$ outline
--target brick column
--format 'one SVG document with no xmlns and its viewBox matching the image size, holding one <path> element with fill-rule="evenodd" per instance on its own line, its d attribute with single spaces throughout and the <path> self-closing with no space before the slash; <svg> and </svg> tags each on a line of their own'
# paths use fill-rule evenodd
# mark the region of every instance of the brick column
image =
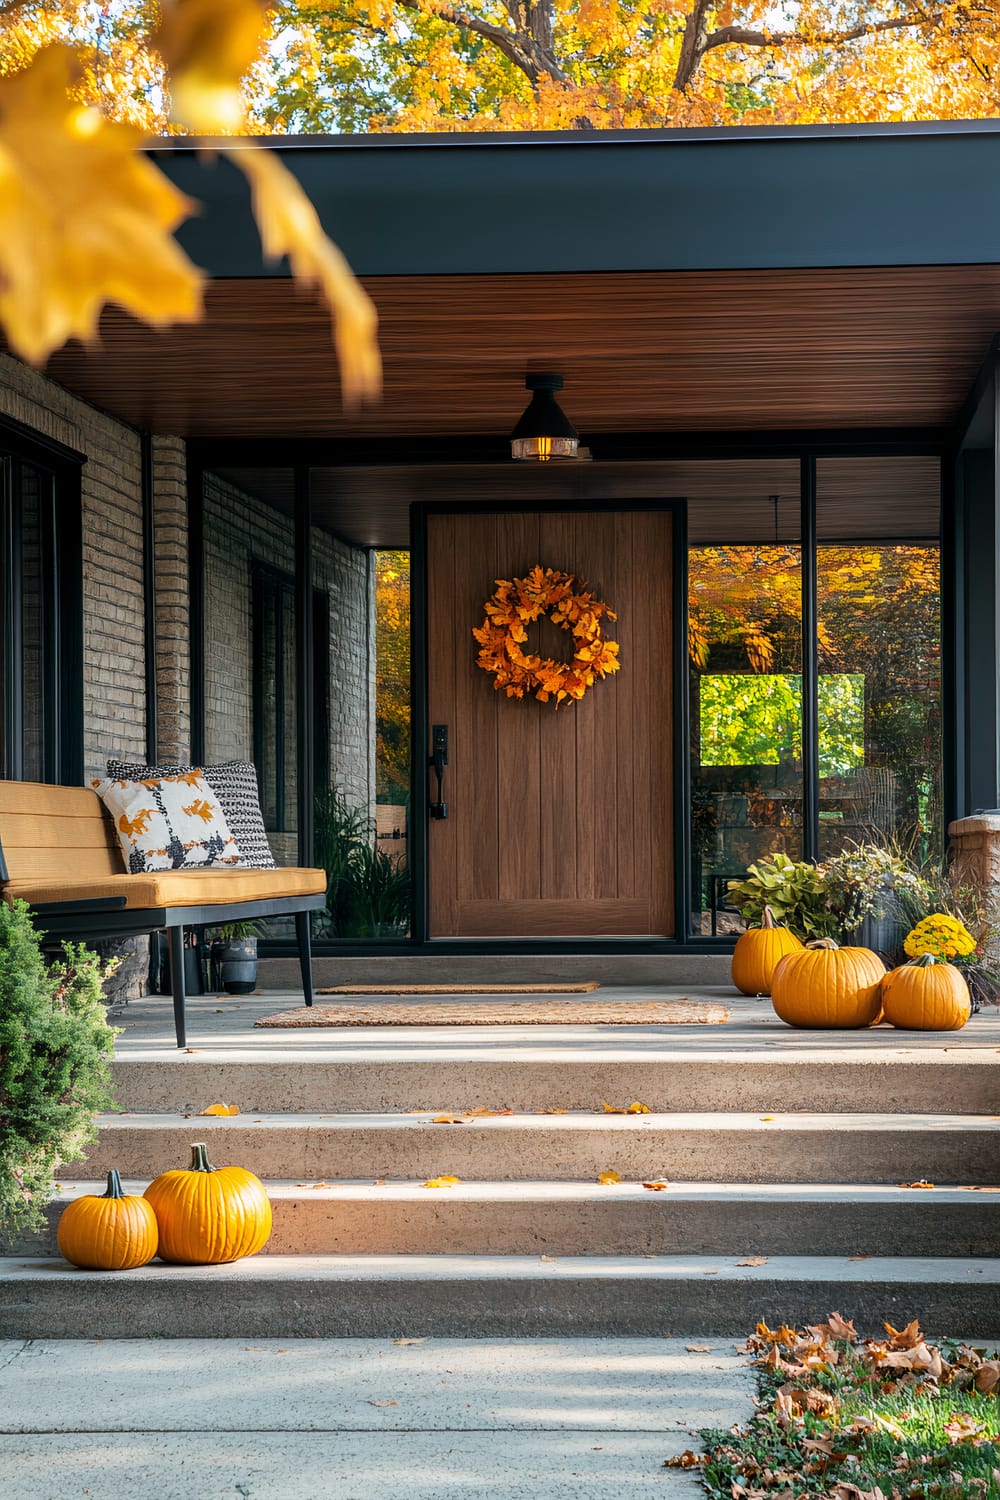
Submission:
<svg viewBox="0 0 1000 1500">
<path fill-rule="evenodd" d="M 185 446 L 181 438 L 160 436 L 153 438 L 153 469 L 155 550 L 156 675 L 158 703 L 158 759 L 163 762 L 186 761 L 190 755 L 190 669 L 187 481 Z"/>
<path fill-rule="evenodd" d="M 994 903 L 1000 903 L 1000 811 L 975 814 L 952 822 L 948 827 L 954 872 L 960 882 L 975 888 Z"/>
</svg>

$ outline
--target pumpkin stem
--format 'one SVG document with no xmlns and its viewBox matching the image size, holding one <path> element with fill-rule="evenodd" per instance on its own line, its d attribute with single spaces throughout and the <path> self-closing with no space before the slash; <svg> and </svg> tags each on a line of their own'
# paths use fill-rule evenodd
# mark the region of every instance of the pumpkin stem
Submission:
<svg viewBox="0 0 1000 1500">
<path fill-rule="evenodd" d="M 103 1197 L 110 1199 L 119 1199 L 124 1198 L 124 1194 L 119 1173 L 116 1169 L 110 1169 L 107 1174 L 107 1189 Z"/>
<path fill-rule="evenodd" d="M 204 1172 L 213 1172 L 217 1169 L 211 1164 L 207 1156 L 207 1147 L 205 1143 L 192 1143 L 191 1147 L 192 1153 L 192 1158 L 189 1170 Z"/>
<path fill-rule="evenodd" d="M 810 941 L 806 945 L 807 948 L 817 950 L 815 949 L 837 950 L 840 945 L 834 940 L 830 938 L 821 938 Z"/>
<path fill-rule="evenodd" d="M 763 909 L 761 921 L 761 929 L 771 930 L 775 928 L 775 923 L 772 910 L 769 905 L 765 905 Z"/>
<path fill-rule="evenodd" d="M 924 953 L 909 960 L 907 966 L 922 967 L 927 967 L 936 965 L 945 961 L 936 955 L 928 953 Z"/>
</svg>

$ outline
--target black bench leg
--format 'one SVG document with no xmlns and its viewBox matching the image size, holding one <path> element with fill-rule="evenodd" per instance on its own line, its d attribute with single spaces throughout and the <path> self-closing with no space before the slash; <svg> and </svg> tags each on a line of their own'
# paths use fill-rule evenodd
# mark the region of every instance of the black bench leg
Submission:
<svg viewBox="0 0 1000 1500">
<path fill-rule="evenodd" d="M 311 1007 L 313 1003 L 313 994 L 311 948 L 311 928 L 309 912 L 298 912 L 295 917 L 301 975 L 306 1007 Z"/>
<path fill-rule="evenodd" d="M 177 1047 L 182 1048 L 186 1046 L 185 1004 L 185 972 L 184 927 L 178 926 L 169 929 L 172 992 Z"/>
</svg>

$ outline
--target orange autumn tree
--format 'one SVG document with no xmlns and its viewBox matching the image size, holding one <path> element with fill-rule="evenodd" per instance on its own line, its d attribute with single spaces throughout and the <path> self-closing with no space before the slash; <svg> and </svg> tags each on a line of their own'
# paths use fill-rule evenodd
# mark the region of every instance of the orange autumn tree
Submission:
<svg viewBox="0 0 1000 1500">
<path fill-rule="evenodd" d="M 1000 17 L 994 3 L 934 5 L 902 0 L 850 0 L 711 4 L 704 0 L 451 0 L 286 0 L 274 11 L 278 45 L 254 101 L 256 110 L 273 128 L 294 130 L 443 130 L 616 128 L 982 117 L 996 113 L 996 70 L 1000 48 Z"/>
</svg>

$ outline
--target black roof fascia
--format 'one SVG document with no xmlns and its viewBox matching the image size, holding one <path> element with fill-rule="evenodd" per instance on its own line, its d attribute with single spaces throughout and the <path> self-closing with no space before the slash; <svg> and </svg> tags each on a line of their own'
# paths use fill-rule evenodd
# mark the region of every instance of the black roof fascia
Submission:
<svg viewBox="0 0 1000 1500">
<path fill-rule="evenodd" d="M 239 150 L 273 147 L 316 204 L 323 224 L 362 275 L 413 275 L 774 269 L 985 263 L 997 260 L 1000 236 L 1000 121 L 902 125 L 545 134 L 246 138 L 226 144 Z M 201 211 L 181 228 L 179 238 L 194 260 L 216 278 L 288 274 L 286 265 L 265 265 L 251 217 L 248 186 L 231 162 L 207 149 L 212 143 L 183 140 L 150 147 L 152 156 L 174 182 L 201 204 Z"/>
</svg>

